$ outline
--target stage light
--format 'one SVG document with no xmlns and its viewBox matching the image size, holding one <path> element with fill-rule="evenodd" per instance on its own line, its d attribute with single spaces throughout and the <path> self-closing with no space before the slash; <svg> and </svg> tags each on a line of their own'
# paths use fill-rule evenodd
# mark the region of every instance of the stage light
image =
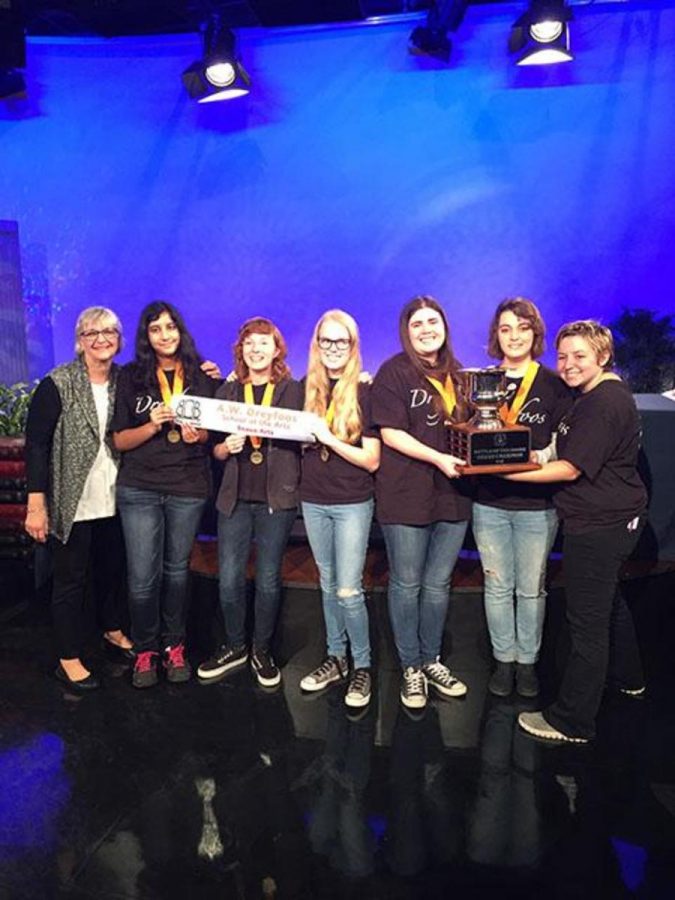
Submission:
<svg viewBox="0 0 675 900">
<path fill-rule="evenodd" d="M 185 70 L 182 75 L 183 83 L 190 97 L 201 103 L 235 98 L 250 93 L 250 77 L 236 56 L 236 39 L 234 33 L 224 24 L 220 15 L 214 12 L 208 19 L 204 32 L 203 57 Z"/>
<path fill-rule="evenodd" d="M 514 23 L 509 40 L 509 51 L 517 55 L 516 65 L 544 65 L 573 60 L 573 55 L 570 49 L 569 23 L 572 18 L 572 13 L 565 0 L 531 0 L 528 10 Z"/>
<path fill-rule="evenodd" d="M 409 40 L 409 53 L 417 55 L 428 55 L 448 62 L 451 51 L 451 42 L 447 32 L 457 30 L 463 19 L 468 5 L 469 0 L 434 0 L 429 9 L 425 25 L 416 27 L 411 34 Z"/>
</svg>

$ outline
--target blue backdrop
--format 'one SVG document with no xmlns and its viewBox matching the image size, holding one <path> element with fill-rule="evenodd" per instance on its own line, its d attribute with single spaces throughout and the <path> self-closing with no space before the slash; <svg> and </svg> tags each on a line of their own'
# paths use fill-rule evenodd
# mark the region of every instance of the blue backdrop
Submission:
<svg viewBox="0 0 675 900">
<path fill-rule="evenodd" d="M 294 371 L 303 373 L 309 334 L 318 314 L 339 305 L 354 313 L 362 326 L 365 360 L 371 369 L 397 348 L 396 321 L 401 304 L 418 291 L 435 294 L 448 308 L 458 355 L 468 364 L 482 361 L 487 324 L 495 304 L 506 295 L 524 293 L 540 304 L 552 333 L 563 320 L 592 315 L 608 321 L 625 306 L 647 306 L 663 313 L 673 309 L 675 209 L 675 3 L 665 2 L 577 6 L 573 33 L 575 62 L 542 70 L 516 70 L 505 53 L 508 30 L 523 4 L 472 7 L 457 39 L 450 67 L 406 55 L 410 24 L 239 33 L 241 51 L 254 82 L 248 99 L 198 107 L 183 95 L 179 72 L 201 53 L 197 36 L 97 40 L 31 40 L 28 50 L 30 101 L 0 104 L 0 218 L 19 220 L 29 319 L 43 323 L 45 306 L 51 307 L 55 361 L 71 357 L 73 320 L 83 306 L 102 303 L 117 309 L 131 337 L 140 306 L 154 297 L 172 299 L 184 310 L 203 353 L 228 366 L 236 325 L 256 312 L 274 317 L 288 337 Z M 43 345 L 32 335 L 33 366 L 44 367 L 49 354 Z"/>
</svg>

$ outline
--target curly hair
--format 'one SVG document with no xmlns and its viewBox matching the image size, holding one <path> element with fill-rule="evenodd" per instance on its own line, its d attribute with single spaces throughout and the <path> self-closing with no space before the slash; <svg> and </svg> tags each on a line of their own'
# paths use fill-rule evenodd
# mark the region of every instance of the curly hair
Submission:
<svg viewBox="0 0 675 900">
<path fill-rule="evenodd" d="M 243 345 L 247 337 L 253 333 L 273 335 L 278 354 L 272 364 L 272 371 L 270 381 L 275 384 L 291 377 L 291 372 L 286 362 L 287 350 L 287 345 L 283 336 L 277 326 L 269 319 L 257 316 L 246 320 L 241 326 L 233 348 L 235 374 L 238 381 L 244 383 L 250 380 L 249 370 L 243 358 Z"/>
<path fill-rule="evenodd" d="M 531 355 L 533 359 L 539 358 L 545 350 L 545 324 L 538 308 L 533 302 L 526 298 L 518 296 L 504 299 L 497 307 L 489 327 L 489 332 L 487 350 L 488 355 L 495 359 L 502 359 L 504 354 L 500 346 L 498 332 L 501 315 L 506 312 L 511 312 L 518 318 L 528 322 L 533 332 L 533 341 Z"/>
<path fill-rule="evenodd" d="M 577 336 L 586 340 L 595 352 L 598 362 L 606 355 L 608 360 L 601 364 L 603 369 L 610 370 L 614 363 L 614 342 L 611 330 L 597 321 L 589 319 L 590 320 L 580 320 L 563 325 L 556 334 L 555 345 L 557 350 L 564 338 Z"/>
<path fill-rule="evenodd" d="M 157 357 L 149 341 L 148 332 L 150 324 L 154 322 L 164 313 L 168 314 L 178 329 L 180 340 L 176 357 L 183 365 L 186 385 L 193 383 L 203 360 L 198 352 L 193 339 L 179 311 L 168 301 L 152 301 L 141 312 L 135 340 L 135 357 L 133 361 L 133 378 L 135 386 L 139 389 L 152 389 L 157 387 Z"/>
<path fill-rule="evenodd" d="M 361 411 L 358 399 L 358 385 L 362 367 L 358 326 L 352 316 L 337 308 L 324 313 L 317 322 L 311 338 L 308 360 L 304 410 L 324 417 L 329 404 L 329 375 L 322 362 L 318 342 L 323 324 L 327 322 L 334 322 L 341 325 L 347 330 L 350 340 L 349 356 L 343 372 L 334 388 L 332 397 L 334 404 L 335 413 L 331 427 L 332 432 L 340 439 L 352 444 L 357 443 L 361 436 L 363 427 Z"/>
<path fill-rule="evenodd" d="M 436 299 L 428 295 L 418 295 L 410 300 L 402 309 L 399 319 L 399 335 L 403 349 L 414 367 L 422 377 L 432 377 L 444 382 L 447 377 L 451 377 L 455 390 L 456 404 L 452 419 L 456 421 L 464 421 L 468 414 L 468 404 L 466 400 L 466 381 L 460 370 L 462 366 L 455 356 L 452 347 L 448 322 L 444 310 Z M 445 340 L 438 353 L 436 364 L 431 366 L 418 356 L 412 346 L 408 328 L 411 317 L 419 310 L 427 307 L 438 313 L 443 322 L 445 330 Z M 436 393 L 433 399 L 434 405 L 441 416 L 447 415 L 442 398 Z"/>
</svg>

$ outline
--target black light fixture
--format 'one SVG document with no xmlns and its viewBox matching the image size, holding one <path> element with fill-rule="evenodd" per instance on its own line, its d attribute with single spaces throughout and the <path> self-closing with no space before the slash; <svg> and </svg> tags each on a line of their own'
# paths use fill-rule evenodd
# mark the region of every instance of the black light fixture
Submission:
<svg viewBox="0 0 675 900">
<path fill-rule="evenodd" d="M 531 0 L 528 10 L 513 24 L 509 40 L 509 51 L 518 55 L 515 61 L 517 65 L 545 65 L 569 61 L 573 59 L 570 47 L 569 23 L 572 18 L 572 12 L 565 0 Z"/>
<path fill-rule="evenodd" d="M 235 98 L 249 93 L 251 81 L 248 74 L 236 55 L 236 36 L 224 23 L 219 13 L 212 13 L 208 18 L 204 32 L 203 57 L 185 70 L 182 75 L 182 81 L 190 97 L 201 103 Z"/>
<path fill-rule="evenodd" d="M 0 0 L 0 100 L 25 95 L 26 87 L 22 71 L 26 66 L 26 54 L 25 31 L 23 20 L 16 0 Z"/>
<path fill-rule="evenodd" d="M 425 25 L 416 27 L 411 34 L 409 40 L 409 53 L 417 55 L 425 55 L 437 58 L 447 62 L 451 52 L 451 43 L 448 32 L 457 30 L 463 19 L 470 0 L 433 0 L 429 9 Z"/>
</svg>

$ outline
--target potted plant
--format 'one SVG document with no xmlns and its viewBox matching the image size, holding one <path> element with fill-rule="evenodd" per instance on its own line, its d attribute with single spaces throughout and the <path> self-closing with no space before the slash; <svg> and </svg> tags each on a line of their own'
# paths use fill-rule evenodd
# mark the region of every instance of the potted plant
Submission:
<svg viewBox="0 0 675 900">
<path fill-rule="evenodd" d="M 0 384 L 0 558 L 13 558 L 25 556 L 28 551 L 26 546 L 29 542 L 23 532 L 23 524 L 25 517 L 26 489 L 24 453 L 25 449 L 25 439 L 24 435 L 29 405 L 35 388 L 34 384 L 19 383 L 12 385 Z"/>
<path fill-rule="evenodd" d="M 675 329 L 674 316 L 668 315 L 659 317 L 653 311 L 639 308 L 630 310 L 626 308 L 610 326 L 614 336 L 616 364 L 617 368 L 635 393 L 660 393 L 675 387 Z"/>
</svg>

